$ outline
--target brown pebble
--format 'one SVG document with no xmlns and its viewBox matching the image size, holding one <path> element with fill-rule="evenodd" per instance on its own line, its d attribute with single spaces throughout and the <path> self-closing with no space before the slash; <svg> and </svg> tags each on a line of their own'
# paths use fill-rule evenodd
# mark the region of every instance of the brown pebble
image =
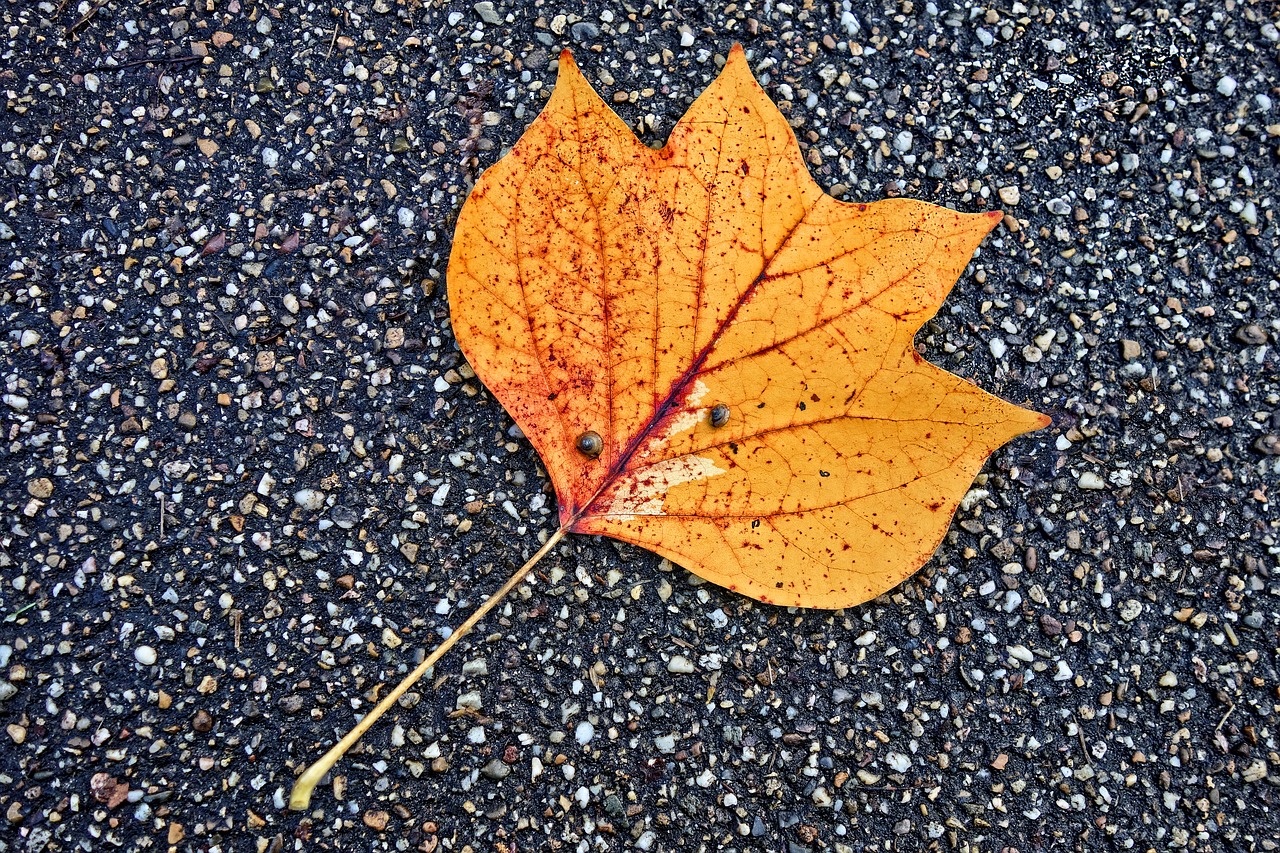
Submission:
<svg viewBox="0 0 1280 853">
<path fill-rule="evenodd" d="M 1252 346 L 1259 346 L 1268 342 L 1268 334 L 1261 326 L 1255 323 L 1240 326 L 1235 332 L 1234 336 L 1240 342 Z"/>
<path fill-rule="evenodd" d="M 214 721 L 211 715 L 203 710 L 198 710 L 194 716 L 192 722 L 192 727 L 194 731 L 201 733 L 206 733 L 212 730 Z"/>
<path fill-rule="evenodd" d="M 28 482 L 27 487 L 28 494 L 35 498 L 42 499 L 48 498 L 53 494 L 54 488 L 53 482 L 48 478 L 41 477 Z"/>
<path fill-rule="evenodd" d="M 1043 633 L 1047 636 L 1053 637 L 1061 635 L 1063 629 L 1061 622 L 1051 615 L 1046 613 L 1040 615 L 1040 626 Z"/>
<path fill-rule="evenodd" d="M 178 420 L 180 426 L 189 430 L 194 428 L 197 424 L 197 419 L 195 413 L 188 411 L 180 413 Z"/>
<path fill-rule="evenodd" d="M 1280 435 L 1274 434 L 1268 434 L 1258 437 L 1253 443 L 1254 449 L 1266 455 L 1275 456 L 1280 454 Z"/>
<path fill-rule="evenodd" d="M 1142 350 L 1141 345 L 1135 341 L 1126 339 L 1121 341 L 1122 356 L 1125 361 L 1131 361 L 1135 360 L 1141 356 Z"/>
<path fill-rule="evenodd" d="M 390 815 L 385 811 L 379 810 L 374 810 L 365 813 L 362 818 L 365 825 L 377 831 L 381 831 L 385 829 L 388 823 Z"/>
</svg>

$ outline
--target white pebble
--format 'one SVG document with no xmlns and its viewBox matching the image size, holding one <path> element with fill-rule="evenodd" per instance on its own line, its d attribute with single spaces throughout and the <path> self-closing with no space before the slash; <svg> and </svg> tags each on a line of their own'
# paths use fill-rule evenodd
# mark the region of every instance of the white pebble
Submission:
<svg viewBox="0 0 1280 853">
<path fill-rule="evenodd" d="M 689 659 L 681 655 L 673 655 L 667 665 L 667 670 L 672 673 L 689 674 L 695 671 L 693 664 Z"/>
<path fill-rule="evenodd" d="M 582 721 L 575 727 L 575 740 L 580 745 L 586 745 L 593 739 L 595 732 L 594 726 L 588 721 Z"/>
<path fill-rule="evenodd" d="M 278 166 L 280 158 L 279 152 L 274 149 L 269 147 L 265 147 L 262 152 L 262 160 L 264 165 L 268 168 L 274 169 Z"/>
<path fill-rule="evenodd" d="M 296 504 L 303 509 L 310 511 L 317 511 L 323 507 L 325 503 L 325 496 L 323 492 L 309 488 L 303 488 L 294 493 L 293 498 Z"/>
<path fill-rule="evenodd" d="M 1086 471 L 1079 476 L 1078 483 L 1078 487 L 1087 490 L 1101 490 L 1106 488 L 1105 481 L 1097 474 L 1091 471 Z"/>
<path fill-rule="evenodd" d="M 896 772 L 904 773 L 911 768 L 911 761 L 909 757 L 902 753 L 894 751 L 886 753 L 885 759 L 888 766 Z"/>
<path fill-rule="evenodd" d="M 23 348 L 33 347 L 40 342 L 41 338 L 40 334 L 33 330 L 23 330 L 20 339 L 20 346 Z"/>
<path fill-rule="evenodd" d="M 996 337 L 989 342 L 990 350 L 994 358 L 999 359 L 1003 357 L 1007 351 L 1007 346 L 1002 338 Z"/>
<path fill-rule="evenodd" d="M 1030 663 L 1034 661 L 1034 655 L 1029 648 L 1024 645 L 1019 644 L 1017 645 L 1009 646 L 1006 650 L 1010 657 L 1021 662 Z"/>
<path fill-rule="evenodd" d="M 145 645 L 137 647 L 134 652 L 134 656 L 137 662 L 145 666 L 150 666 L 155 664 L 157 660 L 157 652 L 153 647 Z"/>
<path fill-rule="evenodd" d="M 1217 91 L 1224 96 L 1230 97 L 1235 93 L 1237 86 L 1237 82 L 1231 75 L 1225 75 L 1217 82 Z"/>
</svg>

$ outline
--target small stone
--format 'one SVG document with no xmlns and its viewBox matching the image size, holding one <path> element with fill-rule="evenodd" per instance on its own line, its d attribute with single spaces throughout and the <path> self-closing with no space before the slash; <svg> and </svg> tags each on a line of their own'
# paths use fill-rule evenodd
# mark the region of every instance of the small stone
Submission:
<svg viewBox="0 0 1280 853">
<path fill-rule="evenodd" d="M 1245 782 L 1252 783 L 1258 782 L 1266 778 L 1268 769 L 1266 760 L 1258 759 L 1252 763 L 1242 771 L 1242 777 Z"/>
<path fill-rule="evenodd" d="M 503 22 L 503 18 L 497 11 L 493 2 L 478 2 L 473 7 L 478 16 L 487 24 L 494 25 L 498 25 Z"/>
<path fill-rule="evenodd" d="M 1253 448 L 1259 452 L 1265 455 L 1273 456 L 1280 455 L 1280 435 L 1274 434 L 1268 434 L 1258 437 L 1253 443 Z"/>
<path fill-rule="evenodd" d="M 1124 338 L 1121 342 L 1122 358 L 1126 361 L 1131 361 L 1135 360 L 1141 356 L 1142 350 L 1141 346 L 1138 342 Z"/>
<path fill-rule="evenodd" d="M 1086 471 L 1080 475 L 1077 484 L 1079 488 L 1086 490 L 1101 490 L 1106 488 L 1106 484 L 1102 477 L 1091 471 Z"/>
<path fill-rule="evenodd" d="M 25 742 L 27 731 L 26 727 L 15 723 L 6 726 L 6 731 L 11 740 L 16 744 L 21 744 Z"/>
<path fill-rule="evenodd" d="M 580 745 L 586 745 L 593 739 L 595 732 L 595 727 L 588 721 L 582 721 L 575 727 L 575 740 Z"/>
<path fill-rule="evenodd" d="M 214 721 L 212 717 L 209 713 L 202 709 L 197 711 L 192 720 L 192 729 L 199 733 L 206 733 L 212 730 Z"/>
<path fill-rule="evenodd" d="M 487 778 L 496 781 L 500 781 L 508 776 L 511 771 L 511 767 L 499 758 L 492 758 L 481 770 L 482 774 Z"/>
<path fill-rule="evenodd" d="M 137 662 L 145 666 L 150 666 L 155 664 L 158 657 L 157 652 L 153 647 L 146 645 L 140 645 L 134 651 L 134 656 Z"/>
<path fill-rule="evenodd" d="M 54 491 L 54 483 L 48 478 L 41 477 L 28 482 L 27 487 L 28 494 L 33 497 L 42 500 L 51 497 Z"/>
<path fill-rule="evenodd" d="M 22 332 L 20 338 L 20 348 L 27 348 L 33 347 L 39 343 L 41 339 L 41 335 L 36 331 L 27 329 Z"/>
<path fill-rule="evenodd" d="M 339 503 L 330 510 L 330 516 L 335 524 L 340 528 L 346 530 L 352 529 L 360 522 L 360 515 L 356 511 L 349 507 Z"/>
<path fill-rule="evenodd" d="M 570 29 L 571 35 L 573 39 L 581 43 L 585 43 L 596 39 L 599 35 L 599 29 L 594 23 L 583 21 L 572 25 Z"/>
<path fill-rule="evenodd" d="M 264 147 L 262 151 L 262 159 L 263 163 L 267 168 L 272 169 L 276 168 L 279 164 L 280 158 L 279 152 L 270 147 Z"/>
<path fill-rule="evenodd" d="M 668 662 L 667 667 L 668 672 L 682 674 L 689 674 L 695 671 L 693 663 L 687 658 L 681 655 L 673 655 Z"/>
<path fill-rule="evenodd" d="M 1007 351 L 1007 346 L 1003 339 L 996 337 L 989 342 L 989 348 L 994 358 L 999 359 L 1003 357 Z"/>
<path fill-rule="evenodd" d="M 1235 93 L 1237 86 L 1237 82 L 1231 75 L 1224 75 L 1218 82 L 1216 88 L 1218 93 L 1226 97 L 1231 97 Z"/>
<path fill-rule="evenodd" d="M 323 492 L 309 488 L 304 488 L 295 492 L 293 496 L 294 502 L 301 508 L 312 512 L 320 510 L 325 505 L 325 496 Z"/>
<path fill-rule="evenodd" d="M 1178 677 L 1171 671 L 1167 671 L 1159 678 L 1159 686 L 1169 688 L 1178 686 Z"/>
<path fill-rule="evenodd" d="M 1019 205 L 1020 199 L 1020 189 L 1016 186 L 1010 185 L 998 189 L 998 195 L 1002 203 L 1010 207 Z"/>
<path fill-rule="evenodd" d="M 365 813 L 362 818 L 365 825 L 377 831 L 384 831 L 389 821 L 389 815 L 386 811 L 378 810 L 372 810 Z"/>
<path fill-rule="evenodd" d="M 1260 346 L 1268 342 L 1268 334 L 1261 326 L 1255 323 L 1252 323 L 1241 326 L 1235 331 L 1234 336 L 1239 342 L 1252 346 Z"/>
<path fill-rule="evenodd" d="M 193 429 L 197 424 L 197 419 L 195 414 L 190 411 L 186 411 L 179 414 L 178 422 L 181 427 L 187 430 Z"/>
</svg>

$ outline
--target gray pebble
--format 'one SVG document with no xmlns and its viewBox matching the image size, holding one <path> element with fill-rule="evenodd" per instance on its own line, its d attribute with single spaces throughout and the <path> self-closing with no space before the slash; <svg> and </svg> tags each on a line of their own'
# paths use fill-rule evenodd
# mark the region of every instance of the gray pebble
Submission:
<svg viewBox="0 0 1280 853">
<path fill-rule="evenodd" d="M 571 28 L 571 37 L 580 43 L 586 43 L 595 40 L 599 35 L 599 29 L 594 23 L 584 21 L 573 24 Z"/>
<path fill-rule="evenodd" d="M 511 767 L 499 758 L 493 758 L 480 770 L 485 777 L 495 781 L 499 781 L 505 778 L 511 773 Z"/>
<path fill-rule="evenodd" d="M 502 16 L 497 12 L 493 3 L 486 0 L 475 4 L 474 8 L 477 14 L 486 24 L 495 25 L 501 24 L 503 20 Z"/>
</svg>

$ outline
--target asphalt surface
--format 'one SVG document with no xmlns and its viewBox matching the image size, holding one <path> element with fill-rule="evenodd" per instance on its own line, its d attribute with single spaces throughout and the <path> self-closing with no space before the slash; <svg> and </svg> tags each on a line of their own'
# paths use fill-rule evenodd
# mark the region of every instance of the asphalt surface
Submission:
<svg viewBox="0 0 1280 853">
<path fill-rule="evenodd" d="M 836 850 L 1277 850 L 1280 786 L 1280 542 L 1280 292 L 1274 198 L 1280 130 L 1277 7 L 1263 3 L 1009 5 L 737 3 L 715 12 L 677 4 L 270 4 L 239 0 L 163 4 L 2 2 L 0 243 L 4 445 L 0 455 L 0 850 Z M 917 343 L 933 362 L 1054 417 L 1053 427 L 1009 444 L 987 464 L 932 562 L 882 599 L 837 614 L 776 609 L 710 586 L 638 549 L 571 538 L 340 765 L 304 815 L 283 808 L 292 779 L 532 552 L 556 520 L 540 461 L 465 365 L 449 333 L 445 269 L 453 220 L 473 179 L 511 145 L 548 97 L 561 47 L 644 141 L 658 144 L 737 41 L 792 124 L 819 183 L 849 201 L 905 195 L 965 210 L 1008 213 Z"/>
</svg>

